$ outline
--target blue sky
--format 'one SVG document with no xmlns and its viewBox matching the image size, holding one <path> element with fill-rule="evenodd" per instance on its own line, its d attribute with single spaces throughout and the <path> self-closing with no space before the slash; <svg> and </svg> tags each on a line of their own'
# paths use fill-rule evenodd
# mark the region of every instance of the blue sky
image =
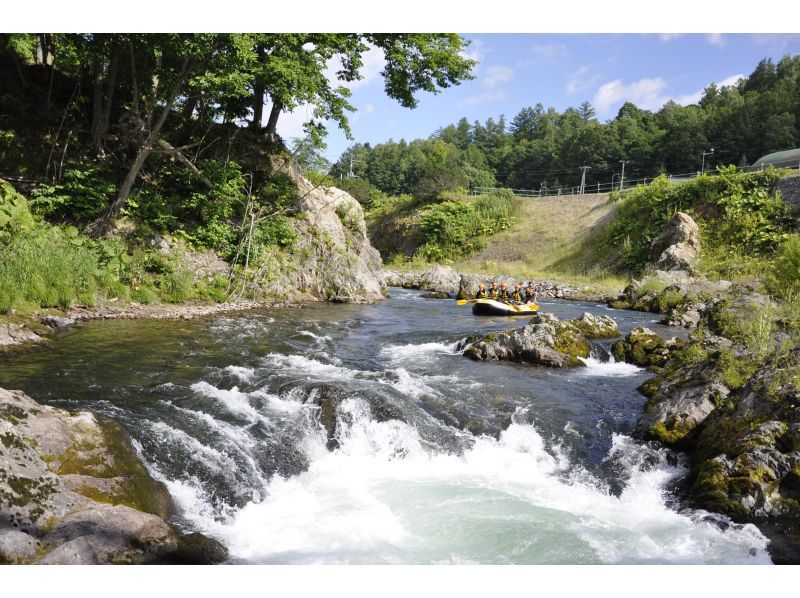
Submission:
<svg viewBox="0 0 800 598">
<path fill-rule="evenodd" d="M 436 94 L 419 93 L 419 107 L 410 111 L 385 96 L 381 77 L 382 55 L 375 49 L 366 56 L 363 80 L 351 86 L 351 101 L 358 110 L 350 119 L 354 141 L 376 144 L 390 140 L 425 138 L 440 127 L 455 122 L 463 116 L 472 121 L 505 114 L 508 121 L 523 107 L 540 103 L 562 110 L 588 100 L 594 105 L 600 120 L 612 119 L 622 102 L 631 101 L 643 108 L 658 110 L 669 98 L 683 104 L 696 102 L 702 89 L 711 82 L 730 83 L 740 76 L 747 76 L 762 58 L 800 53 L 800 34 L 481 34 L 464 34 L 471 42 L 467 53 L 479 61 L 475 79 Z M 300 107 L 291 114 L 284 114 L 279 123 L 279 133 L 287 139 L 301 135 L 302 123 L 309 117 L 310 108 Z M 352 143 L 332 124 L 324 154 L 333 161 Z"/>
</svg>

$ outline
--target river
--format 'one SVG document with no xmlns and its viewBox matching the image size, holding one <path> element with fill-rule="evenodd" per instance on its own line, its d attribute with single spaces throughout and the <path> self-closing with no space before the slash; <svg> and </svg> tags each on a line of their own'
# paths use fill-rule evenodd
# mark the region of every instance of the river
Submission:
<svg viewBox="0 0 800 598">
<path fill-rule="evenodd" d="M 632 365 L 613 363 L 600 343 L 585 368 L 564 371 L 513 364 L 473 362 L 456 353 L 454 344 L 470 334 L 522 325 L 521 319 L 477 317 L 450 301 L 420 299 L 418 292 L 392 288 L 392 298 L 375 305 L 324 304 L 224 315 L 190 321 L 97 321 L 62 335 L 51 350 L 26 354 L 0 364 L 0 387 L 22 389 L 40 402 L 75 410 L 85 409 L 113 416 L 125 426 L 152 475 L 166 483 L 178 506 L 177 524 L 218 538 L 230 549 L 230 563 L 522 563 L 526 564 L 629 563 L 770 563 L 766 539 L 754 525 L 736 525 L 722 516 L 679 508 L 674 487 L 687 472 L 679 457 L 628 436 L 647 400 L 635 390 L 650 374 Z M 686 332 L 657 325 L 652 314 L 612 310 L 597 304 L 544 300 L 541 308 L 562 318 L 579 316 L 583 311 L 613 315 L 623 332 L 644 324 L 667 336 Z M 335 438 L 327 438 L 315 400 L 322 396 L 336 399 Z"/>
</svg>

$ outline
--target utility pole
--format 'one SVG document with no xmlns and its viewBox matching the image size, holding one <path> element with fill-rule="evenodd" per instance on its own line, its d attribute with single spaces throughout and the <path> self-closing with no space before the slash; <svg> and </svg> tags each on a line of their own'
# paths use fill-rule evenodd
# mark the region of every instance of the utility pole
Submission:
<svg viewBox="0 0 800 598">
<path fill-rule="evenodd" d="M 355 160 L 352 156 L 349 160 L 349 164 L 348 179 L 356 178 L 355 177 L 356 175 L 354 174 L 353 169 L 353 164 L 359 162 L 359 160 Z"/>
<path fill-rule="evenodd" d="M 703 151 L 702 154 L 702 159 L 701 174 L 704 174 L 704 164 L 706 155 L 710 155 L 714 154 L 715 149 L 711 148 L 708 152 Z"/>
<path fill-rule="evenodd" d="M 621 191 L 623 190 L 624 180 L 624 175 L 626 160 L 620 160 L 622 167 L 620 178 L 620 185 L 619 190 Z"/>
<path fill-rule="evenodd" d="M 579 195 L 583 195 L 585 191 L 585 186 L 586 172 L 592 168 L 589 166 L 583 166 L 578 168 L 583 171 L 582 172 L 582 176 L 579 191 Z"/>
</svg>

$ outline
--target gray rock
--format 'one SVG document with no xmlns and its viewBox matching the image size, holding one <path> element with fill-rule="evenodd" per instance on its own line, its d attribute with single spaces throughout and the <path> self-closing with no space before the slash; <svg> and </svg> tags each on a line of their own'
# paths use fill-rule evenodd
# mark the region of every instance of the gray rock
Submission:
<svg viewBox="0 0 800 598">
<path fill-rule="evenodd" d="M 222 563 L 228 558 L 229 554 L 227 548 L 218 541 L 203 534 L 197 533 L 192 533 L 178 537 L 178 550 L 169 558 L 169 563 L 174 564 L 199 565 L 206 565 Z"/>
<path fill-rule="evenodd" d="M 0 552 L 6 560 L 30 563 L 40 555 L 39 548 L 32 554 L 28 538 L 37 537 L 46 556 L 40 563 L 146 563 L 160 560 L 177 549 L 175 533 L 160 516 L 168 513 L 169 497 L 163 485 L 152 479 L 138 460 L 122 427 L 112 421 L 101 421 L 90 413 L 73 413 L 36 403 L 22 392 L 0 389 L 0 522 L 14 529 L 11 536 L 7 530 L 0 531 Z M 128 502 L 150 510 L 157 515 L 125 506 L 120 502 Z"/>
<path fill-rule="evenodd" d="M 55 329 L 62 329 L 66 328 L 75 324 L 75 320 L 71 318 L 67 317 L 55 316 L 49 315 L 41 318 L 41 323 Z"/>
<path fill-rule="evenodd" d="M 174 552 L 177 547 L 177 540 L 171 528 L 159 517 L 120 505 L 96 504 L 89 508 L 68 515 L 56 523 L 45 537 L 44 541 L 49 544 L 61 545 L 82 537 L 87 539 L 98 561 L 105 563 L 130 564 L 151 562 Z"/>
<path fill-rule="evenodd" d="M 315 185 L 303 177 L 284 157 L 271 156 L 273 169 L 284 173 L 296 184 L 299 198 L 297 208 L 303 217 L 290 221 L 298 234 L 290 254 L 282 259 L 268 258 L 261 270 L 270 270 L 270 277 L 262 273 L 255 284 L 260 294 L 285 296 L 288 289 L 296 292 L 292 299 L 315 299 L 339 302 L 375 302 L 385 297 L 383 266 L 379 252 L 371 245 L 367 235 L 363 211 L 359 202 L 346 192 L 338 188 Z"/>
<path fill-rule="evenodd" d="M 457 293 L 460 286 L 461 276 L 448 266 L 437 265 L 421 274 L 419 284 L 419 288 L 423 290 L 450 293 Z"/>
<path fill-rule="evenodd" d="M 648 254 L 648 259 L 663 270 L 690 270 L 696 260 L 700 247 L 700 229 L 696 222 L 687 214 L 683 212 L 678 212 L 667 225 L 664 230 L 651 244 Z"/>
<path fill-rule="evenodd" d="M 85 565 L 104 564 L 99 558 L 92 545 L 90 538 L 85 536 L 81 536 L 58 546 L 48 553 L 45 557 L 38 561 L 38 564 L 57 565 Z"/>
<path fill-rule="evenodd" d="M 17 345 L 36 344 L 44 341 L 44 338 L 19 324 L 0 322 L 0 347 L 4 347 Z"/>
<path fill-rule="evenodd" d="M 40 543 L 35 537 L 17 530 L 11 529 L 0 529 L 0 562 L 15 563 L 30 561 L 36 557 L 39 549 Z"/>
</svg>

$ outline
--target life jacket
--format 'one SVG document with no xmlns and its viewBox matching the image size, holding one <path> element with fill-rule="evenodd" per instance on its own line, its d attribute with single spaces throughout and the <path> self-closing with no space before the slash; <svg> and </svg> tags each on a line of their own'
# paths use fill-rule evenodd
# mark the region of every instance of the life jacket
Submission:
<svg viewBox="0 0 800 598">
<path fill-rule="evenodd" d="M 487 289 L 479 289 L 475 295 L 475 299 L 484 299 L 488 298 L 488 294 L 486 290 Z"/>
<path fill-rule="evenodd" d="M 523 301 L 523 298 L 521 290 L 515 290 L 512 295 L 511 299 L 514 301 L 521 302 Z"/>
<path fill-rule="evenodd" d="M 525 295 L 526 299 L 534 299 L 535 297 L 535 291 L 530 287 L 529 287 L 525 289 Z"/>
<path fill-rule="evenodd" d="M 500 296 L 500 289 L 494 288 L 493 288 L 489 290 L 489 295 L 491 299 L 497 300 Z"/>
<path fill-rule="evenodd" d="M 499 296 L 500 300 L 505 301 L 510 301 L 511 299 L 511 294 L 509 290 L 507 289 L 501 289 Z"/>
</svg>

